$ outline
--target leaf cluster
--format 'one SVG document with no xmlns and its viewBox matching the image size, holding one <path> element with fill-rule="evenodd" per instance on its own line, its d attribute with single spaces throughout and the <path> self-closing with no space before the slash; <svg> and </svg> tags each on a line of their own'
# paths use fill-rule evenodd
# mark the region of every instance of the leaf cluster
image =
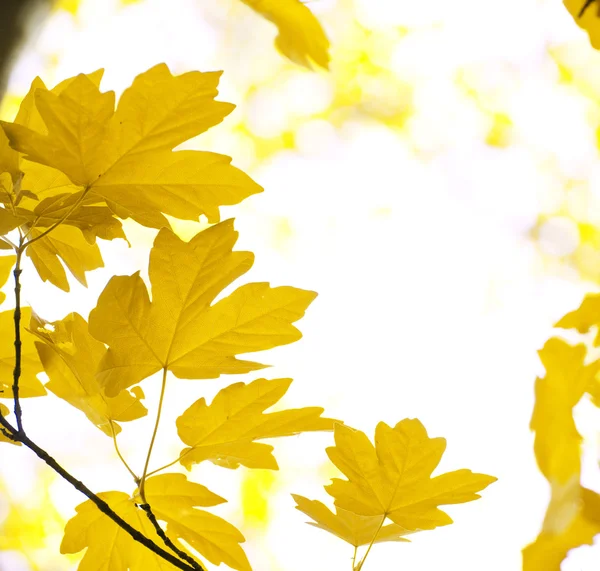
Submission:
<svg viewBox="0 0 600 571">
<path fill-rule="evenodd" d="M 175 77 L 163 63 L 139 75 L 116 103 L 115 93 L 100 91 L 101 71 L 75 76 L 49 90 L 37 77 L 13 122 L 0 122 L 0 233 L 3 247 L 14 252 L 0 258 L 0 276 L 5 283 L 12 268 L 15 280 L 16 309 L 0 313 L 0 395 L 13 400 L 16 428 L 9 422 L 9 408 L 0 404 L 0 441 L 25 445 L 88 497 L 67 525 L 60 551 L 66 553 L 85 551 L 79 570 L 144 571 L 151 569 L 205 569 L 198 559 L 244 571 L 251 566 L 241 546 L 245 537 L 233 525 L 206 509 L 227 500 L 181 474 L 164 471 L 178 464 L 188 469 L 207 461 L 226 469 L 278 469 L 272 446 L 262 440 L 335 429 L 335 446 L 327 450 L 330 458 L 348 480 L 335 479 L 326 491 L 335 499 L 336 514 L 319 502 L 296 496 L 297 505 L 321 527 L 357 547 L 368 545 L 367 552 L 353 569 L 360 570 L 373 543 L 406 540 L 406 534 L 452 523 L 439 506 L 473 500 L 495 478 L 462 470 L 431 478 L 445 448 L 445 440 L 429 437 L 419 421 L 406 419 L 393 427 L 379 423 L 374 447 L 364 434 L 324 416 L 322 407 L 268 410 L 277 405 L 290 387 L 291 379 L 283 378 L 236 382 L 220 390 L 210 404 L 202 396 L 182 411 L 175 424 L 182 448 L 178 457 L 165 466 L 152 467 L 151 458 L 165 393 L 183 379 L 197 381 L 253 372 L 268 366 L 242 356 L 298 341 L 302 335 L 295 326 L 317 294 L 290 286 L 273 287 L 268 283 L 245 283 L 226 296 L 218 297 L 253 266 L 253 253 L 233 250 L 238 237 L 232 220 L 220 221 L 220 207 L 237 203 L 262 190 L 251 178 L 231 165 L 229 157 L 209 152 L 173 149 L 221 122 L 234 106 L 216 99 L 219 73 L 190 72 Z M 131 493 L 119 491 L 90 492 L 25 434 L 20 399 L 45 395 L 48 391 L 77 409 L 110 440 L 136 486 Z M 111 277 L 87 318 L 75 312 L 51 323 L 20 302 L 21 260 L 27 255 L 41 279 L 68 292 L 70 286 L 67 272 L 85 286 L 87 273 L 103 265 L 100 240 L 127 239 L 122 222 L 126 218 L 158 231 L 149 255 L 148 281 L 139 273 Z M 117 440 L 125 425 L 148 415 L 142 383 L 161 383 L 154 427 L 142 470 L 134 470 L 120 453 Z M 167 216 L 190 221 L 204 215 L 211 225 L 185 242 L 172 231 Z M 295 56 L 283 34 L 278 45 L 290 57 Z M 43 371 L 49 380 L 43 385 L 37 377 Z"/>
</svg>

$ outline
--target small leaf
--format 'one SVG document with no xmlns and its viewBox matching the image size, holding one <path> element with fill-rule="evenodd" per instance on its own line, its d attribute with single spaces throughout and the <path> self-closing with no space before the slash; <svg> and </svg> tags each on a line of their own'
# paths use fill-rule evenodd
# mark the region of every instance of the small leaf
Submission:
<svg viewBox="0 0 600 571">
<path fill-rule="evenodd" d="M 373 543 L 377 543 L 393 541 L 398 542 L 409 542 L 404 536 L 413 533 L 396 524 L 388 524 L 380 528 L 382 516 L 365 516 L 356 514 L 338 507 L 335 514 L 321 502 L 316 500 L 311 500 L 299 495 L 291 494 L 297 504 L 295 508 L 312 518 L 315 522 L 307 522 L 308 524 L 326 531 L 356 547 L 367 545 L 375 538 Z"/>
<path fill-rule="evenodd" d="M 79 229 L 68 225 L 60 225 L 47 235 L 36 241 L 26 248 L 26 253 L 31 259 L 42 281 L 49 281 L 54 285 L 65 291 L 69 291 L 70 287 L 61 260 L 74 276 L 82 285 L 87 286 L 85 272 L 96 269 L 104 265 L 98 245 L 88 243 Z M 35 238 L 41 234 L 41 230 L 33 228 L 29 237 Z"/>
<path fill-rule="evenodd" d="M 291 379 L 259 379 L 247 384 L 235 383 L 219 391 L 209 406 L 203 397 L 189 407 L 176 421 L 179 436 L 189 447 L 182 450 L 179 461 L 188 469 L 194 464 L 207 460 L 224 467 L 236 469 L 241 465 L 251 468 L 279 469 L 272 453 L 273 447 L 255 440 L 287 436 L 309 431 L 332 430 L 334 420 L 320 417 L 324 409 L 316 407 L 286 410 L 264 414 L 264 410 L 272 406 L 284 396 L 291 383 Z"/>
<path fill-rule="evenodd" d="M 575 329 L 580 333 L 587 333 L 591 328 L 600 324 L 600 294 L 587 294 L 579 308 L 567 314 L 556 323 L 555 327 L 566 329 Z M 600 330 L 599 330 L 594 341 L 594 346 L 600 346 Z"/>
<path fill-rule="evenodd" d="M 276 25 L 279 33 L 275 41 L 277 49 L 286 57 L 295 63 L 310 68 L 312 60 L 320 66 L 327 69 L 329 64 L 329 42 L 320 23 L 307 6 L 299 0 L 241 0 L 262 16 Z"/>
<path fill-rule="evenodd" d="M 90 421 L 109 437 L 119 433 L 121 429 L 117 422 L 131 421 L 145 416 L 148 412 L 140 401 L 144 394 L 135 396 L 124 390 L 113 398 L 107 397 L 95 376 L 97 366 L 106 350 L 104 345 L 89 335 L 87 322 L 78 313 L 71 313 L 62 320 L 48 323 L 36 318 L 32 319 L 31 330 L 41 341 L 35 343 L 41 361 L 50 380 L 45 386 L 59 397 L 84 412 Z"/>
</svg>

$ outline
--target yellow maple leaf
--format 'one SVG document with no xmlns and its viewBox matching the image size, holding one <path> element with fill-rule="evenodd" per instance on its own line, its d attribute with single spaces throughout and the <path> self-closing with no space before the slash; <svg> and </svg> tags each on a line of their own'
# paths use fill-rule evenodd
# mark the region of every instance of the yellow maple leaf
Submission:
<svg viewBox="0 0 600 571">
<path fill-rule="evenodd" d="M 284 410 L 267 414 L 263 412 L 282 398 L 291 384 L 292 379 L 258 379 L 248 384 L 235 383 L 219 391 L 209 406 L 203 397 L 190 406 L 176 421 L 179 436 L 189 447 L 182 450 L 179 461 L 187 468 L 206 460 L 227 468 L 237 468 L 241 465 L 251 468 L 279 469 L 272 452 L 274 447 L 254 440 L 287 436 L 309 431 L 332 430 L 334 420 L 320 417 L 323 411 L 319 406 Z"/>
<path fill-rule="evenodd" d="M 70 289 L 63 263 L 83 286 L 88 286 L 85 272 L 99 268 L 104 266 L 98 245 L 89 243 L 84 237 L 80 229 L 61 224 L 49 234 L 31 244 L 27 249 L 27 253 L 35 266 L 40 278 L 44 281 L 49 281 L 58 287 L 68 292 Z M 30 235 L 35 238 L 41 234 L 41 230 L 32 229 Z"/>
<path fill-rule="evenodd" d="M 121 218 L 131 217 L 142 224 L 158 228 L 169 225 L 163 213 L 180 219 L 196 220 L 204 213 L 212 223 L 219 220 L 219 206 L 235 204 L 262 189 L 246 175 L 231 165 L 229 157 L 201 151 L 171 151 L 174 147 L 216 125 L 233 109 L 232 105 L 214 100 L 220 72 L 191 72 L 174 77 L 165 64 L 160 64 L 138 76 L 121 97 L 116 112 L 114 92 L 101 93 L 95 82 L 83 74 L 75 77 L 58 93 L 38 87 L 34 93 L 35 106 L 44 121 L 47 135 L 17 123 L 0 122 L 12 146 L 30 160 L 58 169 L 67 175 L 73 184 L 104 201 Z"/>
<path fill-rule="evenodd" d="M 326 531 L 340 538 L 355 547 L 376 543 L 393 541 L 398 542 L 409 542 L 404 536 L 413 533 L 394 523 L 381 526 L 381 516 L 366 516 L 356 514 L 338 507 L 335 514 L 321 502 L 316 500 L 311 500 L 299 495 L 291 494 L 297 504 L 295 508 L 312 518 L 315 522 L 307 522 L 308 524 Z"/>
<path fill-rule="evenodd" d="M 90 313 L 89 324 L 92 335 L 110 347 L 100 364 L 98 375 L 109 397 L 162 369 L 168 369 L 180 378 L 205 379 L 218 377 L 222 374 L 244 373 L 265 367 L 258 363 L 236 359 L 237 354 L 264 350 L 298 340 L 302 334 L 291 324 L 303 316 L 306 309 L 316 296 L 314 292 L 288 287 L 271 288 L 268 283 L 251 283 L 240 287 L 227 297 L 211 305 L 218 293 L 251 267 L 254 256 L 248 252 L 231 252 L 237 238 L 231 219 L 200 232 L 188 242 L 181 241 L 170 229 L 163 228 L 158 234 L 150 254 L 149 276 L 152 287 L 152 303 L 140 274 L 113 277 L 100 295 L 96 308 Z"/>
<path fill-rule="evenodd" d="M 587 32 L 592 46 L 596 49 L 600 49 L 600 5 L 599 7 L 596 0 L 562 0 L 565 6 L 579 27 Z"/>
<path fill-rule="evenodd" d="M 440 461 L 447 442 L 442 438 L 429 438 L 423 425 L 417 419 L 403 419 L 393 428 L 382 422 L 376 426 L 375 447 L 363 432 L 340 424 L 335 425 L 335 446 L 327 449 L 328 457 L 349 480 L 334 479 L 325 489 L 334 498 L 336 506 L 360 515 L 373 516 L 386 517 L 406 530 L 425 530 L 452 523 L 451 518 L 437 506 L 468 502 L 480 497 L 477 493 L 495 481 L 495 477 L 474 473 L 465 469 L 450 472 L 432 478 L 431 474 Z"/>
<path fill-rule="evenodd" d="M 21 374 L 19 384 L 19 397 L 32 397 L 45 395 L 46 391 L 36 375 L 42 372 L 43 368 L 39 360 L 34 343 L 34 336 L 26 330 L 21 329 Z M 0 398 L 13 398 L 12 383 L 15 360 L 14 335 L 14 321 L 13 310 L 0 312 Z M 21 307 L 21 323 L 29 323 L 31 316 L 31 307 Z"/>
<path fill-rule="evenodd" d="M 167 536 L 182 549 L 186 549 L 179 540 L 184 540 L 203 556 L 217 566 L 222 563 L 240 571 L 251 571 L 250 565 L 240 544 L 245 538 L 235 527 L 216 515 L 196 508 L 216 505 L 226 501 L 201 485 L 188 481 L 183 474 L 163 474 L 146 480 L 145 494 L 157 519 L 167 522 Z M 103 569 L 114 571 L 153 571 L 174 569 L 172 565 L 132 539 L 129 535 L 103 514 L 89 500 L 77 506 L 77 515 L 67 523 L 60 553 L 76 553 L 87 548 L 79 567 L 80 571 Z M 158 544 L 163 544 L 144 512 L 135 505 L 141 501 L 135 494 L 131 498 L 126 493 L 113 491 L 97 494 L 108 503 L 112 509 L 131 525 Z"/>
<path fill-rule="evenodd" d="M 243 0 L 241 1 L 278 27 L 278 34 L 275 41 L 276 48 L 286 57 L 295 63 L 310 68 L 311 60 L 320 66 L 327 69 L 329 65 L 329 41 L 320 23 L 307 6 L 299 0 Z"/>
<path fill-rule="evenodd" d="M 577 430 L 573 417 L 573 409 L 587 390 L 597 382 L 595 378 L 600 366 L 599 360 L 585 366 L 586 348 L 582 345 L 572 346 L 557 338 L 549 339 L 539 353 L 547 375 L 536 380 L 535 391 L 536 399 L 530 427 L 535 431 L 534 448 L 538 465 L 551 486 L 551 498 L 541 531 L 536 540 L 523 550 L 523 571 L 560 571 L 561 563 L 571 549 L 586 544 L 592 544 L 594 536 L 600 532 L 600 496 L 580 486 L 581 458 L 581 437 Z M 566 321 L 585 325 L 580 316 L 572 316 Z"/>
<path fill-rule="evenodd" d="M 95 376 L 95 371 L 99 362 L 106 351 L 104 345 L 89 335 L 87 322 L 78 313 L 73 313 L 59 321 L 48 323 L 36 317 L 32 320 L 31 331 L 41 340 L 35 343 L 43 367 L 50 380 L 46 385 L 49 390 L 85 413 L 89 420 L 110 437 L 119 433 L 121 429 L 117 422 L 131 421 L 146 415 L 147 411 L 139 399 L 144 397 L 139 387 L 135 388 L 135 395 L 123 390 L 114 398 L 107 397 Z"/>
</svg>

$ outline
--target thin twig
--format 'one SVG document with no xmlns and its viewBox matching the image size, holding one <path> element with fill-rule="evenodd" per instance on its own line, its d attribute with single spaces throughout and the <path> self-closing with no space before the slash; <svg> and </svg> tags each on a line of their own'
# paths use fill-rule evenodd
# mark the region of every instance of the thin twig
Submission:
<svg viewBox="0 0 600 571">
<path fill-rule="evenodd" d="M 182 559 L 189 563 L 193 568 L 199 571 L 204 571 L 203 567 L 194 559 L 182 550 L 177 547 L 166 534 L 158 522 L 152 510 L 150 505 L 146 503 L 147 504 L 139 504 L 138 507 L 145 511 L 148 518 L 153 525 L 157 533 L 168 547 L 178 555 Z"/>
<path fill-rule="evenodd" d="M 114 422 L 109 419 L 112 436 L 113 441 L 116 452 L 119 458 L 134 480 L 137 485 L 139 485 L 140 478 L 135 474 L 121 453 L 118 446 L 116 434 L 114 427 Z"/>
</svg>

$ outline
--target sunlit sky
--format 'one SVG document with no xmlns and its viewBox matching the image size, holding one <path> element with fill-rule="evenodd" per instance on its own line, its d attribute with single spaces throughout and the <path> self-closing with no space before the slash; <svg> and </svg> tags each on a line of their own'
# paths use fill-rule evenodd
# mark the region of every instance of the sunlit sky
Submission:
<svg viewBox="0 0 600 571">
<path fill-rule="evenodd" d="M 550 491 L 535 464 L 529 427 L 535 377 L 543 372 L 536 352 L 552 333 L 552 325 L 600 281 L 600 171 L 597 137 L 600 117 L 600 75 L 591 72 L 600 60 L 558 0 L 507 0 L 499 4 L 474 0 L 312 0 L 308 5 L 323 23 L 332 43 L 332 71 L 309 72 L 283 59 L 272 46 L 276 29 L 237 0 L 149 0 L 123 4 L 115 0 L 62 1 L 34 31 L 14 67 L 1 113 L 11 119 L 36 74 L 50 86 L 71 75 L 106 68 L 101 88 L 122 91 L 137 74 L 164 60 L 174 72 L 224 69 L 219 96 L 238 108 L 220 125 L 185 146 L 225 153 L 265 187 L 265 192 L 223 212 L 223 218 L 235 216 L 240 248 L 255 251 L 256 262 L 246 279 L 313 289 L 320 295 L 298 326 L 305 335 L 301 342 L 271 351 L 262 359 L 274 365 L 264 376 L 295 378 L 284 405 L 293 407 L 317 405 L 372 437 L 376 422 L 419 417 L 431 435 L 448 438 L 442 471 L 467 468 L 499 477 L 477 502 L 447 508 L 456 524 L 415 535 L 412 543 L 376 545 L 364 570 L 520 570 L 521 550 L 538 535 Z M 351 571 L 352 548 L 304 523 L 307 518 L 296 510 L 290 492 L 332 503 L 322 488 L 336 474 L 323 449 L 332 444 L 331 434 L 304 435 L 275 443 L 280 473 L 197 466 L 190 475 L 230 501 L 216 510 L 244 531 L 248 556 L 256 571 Z M 75 569 L 77 559 L 58 554 L 63 525 L 83 498 L 67 484 L 56 479 L 25 450 L 0 447 L 0 487 L 16 505 L 2 531 L 16 535 L 12 549 L 0 553 L 0 569 L 10 571 Z M 130 479 L 116 458 L 110 441 L 64 402 L 52 397 L 25 402 L 27 430 L 94 490 L 131 490 Z M 127 224 L 133 248 L 120 241 L 102 244 L 107 268 L 90 273 L 88 290 L 73 282 L 70 295 L 39 281 L 27 265 L 23 276 L 24 299 L 46 320 L 58 319 L 73 310 L 86 315 L 111 275 L 145 271 L 154 231 Z M 177 457 L 180 448 L 172 424 L 185 405 L 238 379 L 196 382 L 172 380 L 153 464 L 160 465 Z M 134 466 L 143 464 L 159 386 L 153 377 L 143 382 L 151 415 L 126 426 L 119 444 Z M 578 411 L 578 426 L 586 438 L 583 484 L 600 491 L 597 466 L 599 422 L 585 402 Z M 563 565 L 563 571 L 591 569 L 600 563 L 599 546 L 578 549 Z M 173 225 L 186 238 L 202 226 L 191 223 Z"/>
</svg>

